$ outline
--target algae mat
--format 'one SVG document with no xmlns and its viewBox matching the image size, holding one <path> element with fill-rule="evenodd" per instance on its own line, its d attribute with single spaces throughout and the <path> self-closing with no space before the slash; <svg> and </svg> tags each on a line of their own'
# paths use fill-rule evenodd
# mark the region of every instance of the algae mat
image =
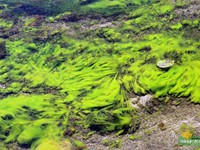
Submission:
<svg viewBox="0 0 200 150">
<path fill-rule="evenodd" d="M 193 18 L 181 17 L 176 14 L 176 10 L 187 8 L 191 3 L 185 3 L 166 1 L 132 1 L 128 2 L 121 1 L 83 1 L 76 5 L 71 5 L 67 12 L 61 13 L 31 15 L 25 11 L 21 13 L 15 11 L 23 8 L 25 4 L 21 3 L 16 6 L 10 3 L 1 5 L 0 37 L 0 99 L 0 137 L 3 148 L 12 143 L 16 143 L 20 146 L 39 150 L 47 145 L 52 145 L 61 149 L 63 144 L 72 147 L 67 139 L 79 147 L 86 148 L 70 136 L 82 130 L 90 129 L 103 133 L 114 132 L 118 134 L 135 132 L 138 128 L 140 123 L 138 110 L 130 105 L 129 100 L 131 95 L 144 95 L 149 93 L 153 95 L 155 100 L 167 102 L 168 97 L 185 97 L 192 102 L 200 103 L 200 70 L 200 44 L 199 40 L 200 20 L 194 16 Z M 156 63 L 164 59 L 174 60 L 174 65 L 167 69 L 157 68 Z M 83 13 L 77 13 L 77 5 Z M 116 6 L 120 11 L 116 12 Z M 96 30 L 93 28 L 97 23 Z"/>
</svg>

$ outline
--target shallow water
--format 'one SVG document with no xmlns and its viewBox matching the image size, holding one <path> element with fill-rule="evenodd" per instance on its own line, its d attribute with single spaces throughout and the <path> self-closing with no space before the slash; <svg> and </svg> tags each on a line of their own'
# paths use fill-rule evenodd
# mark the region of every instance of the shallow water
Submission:
<svg viewBox="0 0 200 150">
<path fill-rule="evenodd" d="M 73 138 L 73 135 L 84 133 L 86 137 L 90 135 L 92 130 L 98 133 L 108 133 L 113 132 L 118 134 L 127 133 L 134 133 L 140 125 L 140 109 L 136 108 L 134 104 L 130 103 L 130 99 L 151 94 L 154 102 L 162 102 L 164 106 L 171 98 L 185 97 L 187 101 L 199 103 L 200 77 L 199 69 L 200 65 L 200 44 L 199 39 L 200 21 L 198 16 L 189 17 L 180 13 L 184 9 L 188 9 L 193 5 L 199 6 L 198 4 L 167 1 L 132 0 L 128 1 L 120 0 L 109 1 L 105 0 L 66 1 L 62 0 L 54 1 L 45 1 L 37 0 L 21 1 L 9 0 L 0 2 L 0 113 L 0 148 L 10 149 L 8 147 L 14 145 L 32 149 L 42 149 L 50 145 L 58 150 L 68 145 L 68 150 L 70 146 L 84 149 L 86 146 Z M 170 60 L 174 63 L 166 69 L 158 68 L 157 63 L 161 60 Z M 160 111 L 155 107 L 150 107 L 148 112 Z"/>
</svg>

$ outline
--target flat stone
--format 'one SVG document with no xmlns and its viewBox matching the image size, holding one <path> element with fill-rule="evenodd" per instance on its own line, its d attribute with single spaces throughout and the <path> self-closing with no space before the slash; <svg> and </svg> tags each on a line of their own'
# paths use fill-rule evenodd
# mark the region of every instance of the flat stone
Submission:
<svg viewBox="0 0 200 150">
<path fill-rule="evenodd" d="M 175 61 L 173 60 L 167 59 L 163 59 L 165 60 L 161 60 L 157 62 L 157 66 L 160 68 L 168 68 L 174 65 Z"/>
</svg>

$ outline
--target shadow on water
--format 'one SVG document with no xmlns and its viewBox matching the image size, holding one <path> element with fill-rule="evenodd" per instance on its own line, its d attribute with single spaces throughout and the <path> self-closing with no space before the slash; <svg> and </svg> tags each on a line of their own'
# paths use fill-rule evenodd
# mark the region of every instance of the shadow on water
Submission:
<svg viewBox="0 0 200 150">
<path fill-rule="evenodd" d="M 17 0 L 19 1 L 13 0 L 4 1 L 6 0 L 0 0 L 0 5 L 5 6 L 3 5 L 7 5 L 7 6 L 9 13 L 12 13 L 12 15 L 18 15 L 22 14 L 33 15 L 44 15 L 49 16 L 56 15 L 63 12 L 68 11 L 70 11 L 77 8 L 77 5 L 75 5 L 75 2 L 70 0 L 59 0 L 55 1 L 47 0 L 39 0 L 35 1 L 31 0 L 24 1 L 26 0 Z"/>
<path fill-rule="evenodd" d="M 23 4 L 18 6 L 17 6 L 10 10 L 11 11 L 10 13 L 14 15 L 19 15 L 23 14 L 32 15 L 51 15 L 51 12 L 45 11 L 44 9 L 36 7 L 37 6 L 32 6 L 27 4 Z"/>
</svg>

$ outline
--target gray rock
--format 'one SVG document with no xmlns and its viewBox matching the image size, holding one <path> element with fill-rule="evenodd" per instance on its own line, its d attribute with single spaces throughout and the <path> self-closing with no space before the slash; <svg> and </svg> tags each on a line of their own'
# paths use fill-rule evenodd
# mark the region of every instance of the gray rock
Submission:
<svg viewBox="0 0 200 150">
<path fill-rule="evenodd" d="M 153 108 L 153 96 L 149 94 L 147 94 L 147 95 L 139 97 L 140 96 L 133 97 L 135 98 L 130 98 L 129 103 L 130 101 L 130 105 L 134 108 L 139 109 L 146 108 L 144 109 L 149 110 Z"/>
<path fill-rule="evenodd" d="M 0 84 L 0 89 L 5 89 L 6 87 L 6 85 L 2 84 Z"/>
<path fill-rule="evenodd" d="M 161 60 L 157 62 L 157 66 L 160 68 L 168 68 L 174 65 L 175 61 L 173 60 L 167 59 L 163 59 L 165 60 Z"/>
<path fill-rule="evenodd" d="M 152 95 L 148 94 L 144 96 L 141 96 L 140 98 L 138 104 L 143 107 L 146 107 L 149 102 L 152 101 L 153 97 Z"/>
</svg>

